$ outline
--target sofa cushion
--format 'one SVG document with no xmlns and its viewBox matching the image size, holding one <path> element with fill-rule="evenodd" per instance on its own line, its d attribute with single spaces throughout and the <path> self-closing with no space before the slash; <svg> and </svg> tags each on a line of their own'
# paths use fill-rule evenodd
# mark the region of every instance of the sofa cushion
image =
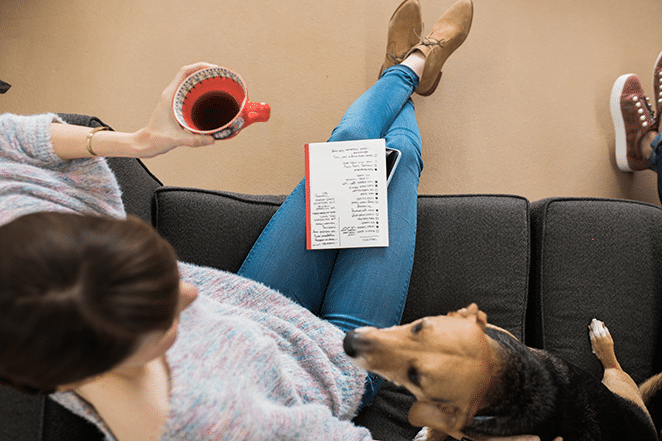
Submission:
<svg viewBox="0 0 662 441">
<path fill-rule="evenodd" d="M 177 252 L 180 260 L 199 265 L 235 272 L 239 269 L 250 249 L 270 219 L 284 200 L 286 196 L 259 196 L 217 191 L 211 191 L 174 187 L 161 187 L 155 193 L 154 225 L 161 235 L 171 243 Z"/>
<path fill-rule="evenodd" d="M 403 322 L 407 323 L 423 316 L 444 314 L 476 302 L 480 308 L 488 314 L 488 321 L 508 330 L 520 339 L 524 339 L 524 320 L 526 312 L 529 277 L 530 245 L 529 238 L 529 202 L 523 197 L 504 195 L 461 195 L 433 196 L 419 195 L 417 237 L 414 264 Z"/>
<path fill-rule="evenodd" d="M 468 196 L 419 196 L 418 211 L 418 232 L 412 277 L 403 321 L 408 322 L 424 316 L 442 314 L 476 302 L 487 313 L 490 321 L 509 330 L 522 339 L 524 335 L 524 318 L 526 314 L 530 256 L 528 200 L 515 196 L 472 195 Z M 283 200 L 285 196 L 254 196 L 225 192 L 169 187 L 162 187 L 155 192 L 155 224 L 158 230 L 176 249 L 181 260 L 236 272 L 264 227 Z M 370 428 L 375 438 L 387 441 L 412 439 L 417 430 L 408 423 L 407 415 L 414 398 L 406 390 L 387 382 L 370 406 L 364 409 L 354 422 Z"/>
<path fill-rule="evenodd" d="M 475 302 L 487 313 L 491 322 L 503 327 L 523 339 L 528 283 L 529 245 L 528 200 L 518 196 L 463 195 L 459 196 L 419 196 L 418 209 L 418 230 L 414 264 L 408 298 L 403 319 L 405 323 L 427 315 L 443 314 Z M 157 229 L 174 247 L 183 261 L 236 272 L 264 227 L 286 196 L 260 196 L 174 187 L 161 187 L 155 193 L 155 224 Z"/>
<path fill-rule="evenodd" d="M 42 419 L 44 410 L 45 396 L 30 396 L 0 385 L 0 440 L 33 441 L 40 440 L 42 435 Z"/>
<path fill-rule="evenodd" d="M 662 213 L 660 207 L 633 201 L 577 198 L 553 198 L 532 203 L 533 263 L 533 278 L 531 336 L 533 345 L 545 348 L 601 378 L 603 368 L 591 351 L 586 327 L 594 317 L 605 322 L 614 338 L 616 354 L 623 368 L 638 382 L 662 369 L 658 340 L 662 307 Z"/>
<path fill-rule="evenodd" d="M 404 324 L 425 316 L 444 314 L 476 302 L 488 315 L 488 321 L 507 329 L 520 339 L 524 339 L 524 319 L 526 315 L 530 257 L 528 201 L 522 197 L 498 195 L 473 195 L 425 196 L 421 195 L 418 202 L 417 240 L 411 281 L 403 319 Z M 412 440 L 418 430 L 408 423 L 408 411 L 414 401 L 413 396 L 405 389 L 386 381 L 372 405 L 362 410 L 354 422 L 369 428 L 374 438 L 386 441 Z"/>
</svg>

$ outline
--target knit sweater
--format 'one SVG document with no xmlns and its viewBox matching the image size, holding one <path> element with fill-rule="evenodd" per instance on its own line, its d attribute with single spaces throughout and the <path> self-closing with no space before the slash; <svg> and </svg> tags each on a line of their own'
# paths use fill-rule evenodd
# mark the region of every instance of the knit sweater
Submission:
<svg viewBox="0 0 662 441">
<path fill-rule="evenodd" d="M 161 440 L 371 440 L 368 431 L 349 422 L 357 409 L 364 388 L 365 372 L 352 364 L 342 350 L 342 331 L 274 291 L 258 283 L 227 272 L 180 263 L 181 278 L 198 286 L 199 298 L 182 313 L 177 340 L 166 354 L 171 373 L 170 404 L 169 414 Z M 125 217 L 119 186 L 105 160 L 100 158 L 63 161 L 54 154 L 50 137 L 50 124 L 59 119 L 52 114 L 23 117 L 6 114 L 0 116 L 0 225 L 27 213 L 39 211 L 63 211 Z M 72 392 L 52 394 L 51 398 L 98 426 L 108 441 L 115 439 L 92 406 Z"/>
</svg>

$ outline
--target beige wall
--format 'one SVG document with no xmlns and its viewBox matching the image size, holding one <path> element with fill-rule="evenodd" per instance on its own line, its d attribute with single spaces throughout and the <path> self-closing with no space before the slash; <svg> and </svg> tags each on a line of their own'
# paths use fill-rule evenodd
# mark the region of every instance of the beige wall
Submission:
<svg viewBox="0 0 662 441">
<path fill-rule="evenodd" d="M 251 126 L 235 138 L 197 151 L 180 150 L 146 162 L 166 184 L 277 194 L 289 192 L 303 175 L 303 144 L 326 140 L 348 105 L 374 81 L 383 59 L 388 19 L 401 0 L 246 0 L 239 2 L 212 0 L 0 0 L 0 78 L 14 85 L 8 94 L 0 96 L 0 111 L 27 114 L 48 111 L 95 114 L 118 130 L 133 131 L 145 123 L 160 93 L 181 65 L 202 60 L 231 67 L 243 74 L 253 100 L 270 102 L 273 116 L 268 123 Z M 425 168 L 420 185 L 420 193 L 514 193 L 535 200 L 550 196 L 599 196 L 637 199 L 658 204 L 654 173 L 625 174 L 618 171 L 613 158 L 613 131 L 609 109 L 609 94 L 614 80 L 623 73 L 638 73 L 651 94 L 652 66 L 662 47 L 662 1 L 650 0 L 475 0 L 474 25 L 467 41 L 447 63 L 439 90 L 429 98 L 415 97 L 424 144 Z M 421 0 L 427 30 L 454 0 Z"/>
</svg>

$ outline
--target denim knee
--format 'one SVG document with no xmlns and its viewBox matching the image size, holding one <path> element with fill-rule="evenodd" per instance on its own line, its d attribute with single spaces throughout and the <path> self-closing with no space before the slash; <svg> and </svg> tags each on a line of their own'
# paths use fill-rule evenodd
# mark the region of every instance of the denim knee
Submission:
<svg viewBox="0 0 662 441">
<path fill-rule="evenodd" d="M 387 136 L 387 147 L 399 150 L 401 154 L 400 162 L 398 167 L 404 167 L 416 169 L 419 173 L 423 170 L 422 151 L 422 143 L 419 135 L 412 131 L 405 129 L 399 129 L 390 132 Z"/>
<path fill-rule="evenodd" d="M 328 142 L 352 141 L 357 140 L 361 140 L 373 138 L 372 136 L 369 136 L 370 132 L 369 128 L 364 126 L 362 123 L 355 122 L 351 124 L 341 124 L 334 129 Z"/>
</svg>

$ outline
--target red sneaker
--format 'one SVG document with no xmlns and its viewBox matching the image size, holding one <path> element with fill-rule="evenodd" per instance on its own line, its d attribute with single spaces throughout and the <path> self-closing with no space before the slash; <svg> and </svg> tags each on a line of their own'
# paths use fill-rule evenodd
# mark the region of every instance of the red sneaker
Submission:
<svg viewBox="0 0 662 441">
<path fill-rule="evenodd" d="M 655 129 L 654 118 L 640 80 L 635 74 L 630 74 L 619 77 L 612 88 L 610 104 L 615 133 L 615 150 L 617 166 L 623 171 L 629 172 L 648 169 L 650 165 L 647 158 L 642 157 L 639 148 L 639 144 L 642 137 L 648 132 Z"/>
</svg>

